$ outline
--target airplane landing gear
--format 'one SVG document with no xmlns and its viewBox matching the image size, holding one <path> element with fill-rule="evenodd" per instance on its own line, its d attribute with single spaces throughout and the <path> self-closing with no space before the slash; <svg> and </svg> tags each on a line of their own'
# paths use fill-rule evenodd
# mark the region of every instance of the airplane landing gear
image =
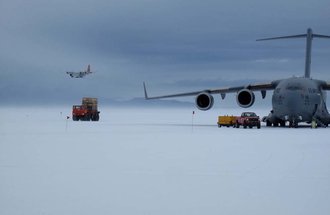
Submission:
<svg viewBox="0 0 330 215">
<path fill-rule="evenodd" d="M 298 128 L 298 122 L 294 120 L 293 120 L 289 122 L 289 127 L 292 128 Z"/>
</svg>

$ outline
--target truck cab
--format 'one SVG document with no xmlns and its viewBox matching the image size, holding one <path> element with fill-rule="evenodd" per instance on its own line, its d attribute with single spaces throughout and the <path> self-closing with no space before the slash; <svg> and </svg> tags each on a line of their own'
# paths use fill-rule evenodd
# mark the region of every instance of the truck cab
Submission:
<svg viewBox="0 0 330 215">
<path fill-rule="evenodd" d="M 78 120 L 85 121 L 99 121 L 99 115 L 100 111 L 98 111 L 97 106 L 97 99 L 95 98 L 86 98 L 86 97 L 82 99 L 82 105 L 73 105 L 72 110 L 72 117 L 73 121 L 80 121 Z"/>
</svg>

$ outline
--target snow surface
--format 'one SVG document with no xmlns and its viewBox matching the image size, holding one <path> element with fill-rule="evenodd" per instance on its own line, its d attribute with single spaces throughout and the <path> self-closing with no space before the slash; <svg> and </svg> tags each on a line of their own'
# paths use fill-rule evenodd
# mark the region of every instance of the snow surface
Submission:
<svg viewBox="0 0 330 215">
<path fill-rule="evenodd" d="M 329 128 L 313 129 L 306 127 L 296 129 L 282 128 L 241 129 L 231 128 L 219 128 L 215 125 L 219 114 L 238 114 L 244 109 L 225 110 L 217 109 L 205 112 L 199 111 L 192 115 L 193 109 L 158 109 L 110 108 L 101 110 L 100 122 L 75 122 L 66 119 L 71 107 L 57 108 L 2 108 L 1 110 L 0 136 L 0 215 L 92 215 L 114 214 L 118 215 L 173 214 L 182 215 L 219 214 L 270 215 L 287 214 L 293 215 L 328 214 L 330 210 L 330 151 Z M 257 110 L 257 115 L 267 115 L 269 110 Z"/>
</svg>

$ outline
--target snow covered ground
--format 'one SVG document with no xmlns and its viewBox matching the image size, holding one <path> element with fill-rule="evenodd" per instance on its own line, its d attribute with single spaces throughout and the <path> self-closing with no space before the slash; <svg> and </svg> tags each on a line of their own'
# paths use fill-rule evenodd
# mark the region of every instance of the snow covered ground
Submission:
<svg viewBox="0 0 330 215">
<path fill-rule="evenodd" d="M 0 215 L 102 215 L 106 214 L 127 215 L 143 215 L 147 214 L 168 215 L 232 214 L 237 215 L 273 215 L 284 214 L 293 215 L 328 214 L 330 210 L 330 153 L 329 128 L 312 129 L 305 127 L 296 129 L 282 128 L 240 129 L 216 127 L 217 116 L 221 114 L 238 114 L 244 109 L 228 110 L 215 109 L 205 112 L 198 111 L 192 116 L 193 109 L 138 109 L 130 108 L 102 109 L 100 122 L 74 122 L 65 118 L 70 114 L 70 107 L 64 108 L 1 108 L 0 135 Z M 258 110 L 257 113 L 262 116 L 267 115 L 269 110 Z"/>
</svg>

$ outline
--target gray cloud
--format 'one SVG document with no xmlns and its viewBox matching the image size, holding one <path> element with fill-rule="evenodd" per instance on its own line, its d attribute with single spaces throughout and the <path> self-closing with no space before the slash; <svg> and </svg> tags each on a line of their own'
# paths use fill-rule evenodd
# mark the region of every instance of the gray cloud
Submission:
<svg viewBox="0 0 330 215">
<path fill-rule="evenodd" d="M 256 81 L 270 80 L 303 73 L 305 40 L 297 40 L 266 42 L 255 42 L 256 38 L 304 33 L 309 26 L 316 32 L 322 34 L 330 34 L 327 22 L 330 18 L 328 1 L 322 0 L 311 3 L 307 0 L 299 1 L 270 1 L 254 0 L 250 1 L 180 0 L 124 0 L 96 1 L 86 0 L 82 1 L 66 0 L 51 1 L 33 0 L 26 2 L 18 0 L 3 0 L 0 4 L 0 38 L 1 42 L 0 57 L 0 85 L 2 101 L 18 101 L 49 102 L 67 100 L 88 95 L 106 98 L 119 98 L 124 99 L 142 96 L 141 82 L 145 80 L 156 86 L 165 86 L 161 90 L 166 91 L 165 85 L 169 86 L 171 91 L 182 90 L 194 90 L 198 87 L 205 87 L 226 84 L 225 80 L 232 83 L 243 83 L 247 80 Z M 313 53 L 312 75 L 318 78 L 330 79 L 327 72 L 329 67 L 328 63 L 330 42 L 325 40 L 314 40 Z M 70 70 L 81 70 L 89 63 L 97 72 L 81 80 L 69 78 L 64 72 Z"/>
</svg>

